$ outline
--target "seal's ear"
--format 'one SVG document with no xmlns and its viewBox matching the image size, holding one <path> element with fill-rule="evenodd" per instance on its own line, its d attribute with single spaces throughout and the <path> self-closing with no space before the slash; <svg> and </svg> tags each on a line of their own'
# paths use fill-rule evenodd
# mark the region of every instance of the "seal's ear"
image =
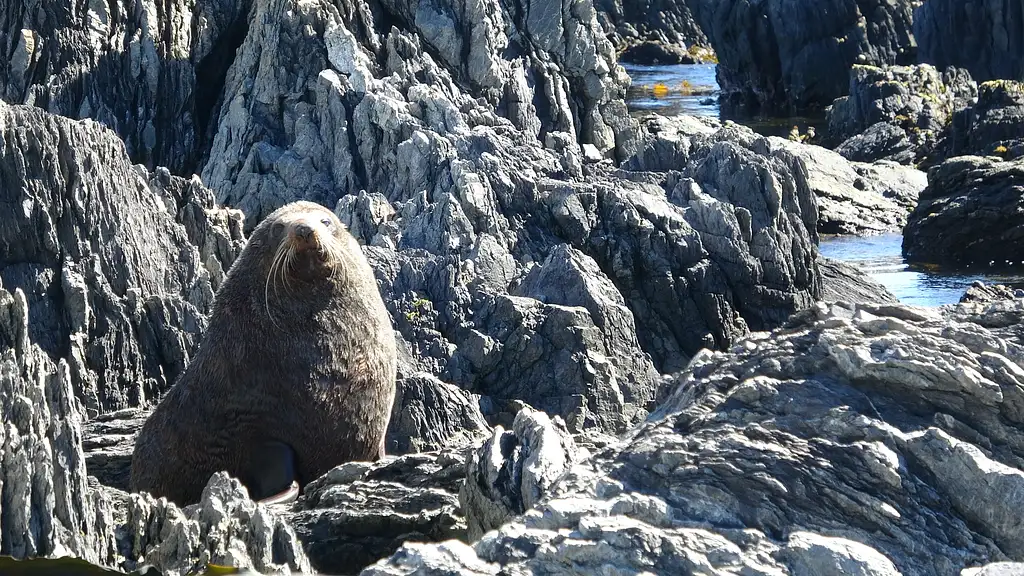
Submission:
<svg viewBox="0 0 1024 576">
<path fill-rule="evenodd" d="M 287 443 L 272 440 L 254 444 L 248 460 L 242 464 L 239 478 L 246 487 L 252 500 L 267 504 L 290 503 L 298 497 L 299 489 L 296 479 L 295 452 Z"/>
</svg>

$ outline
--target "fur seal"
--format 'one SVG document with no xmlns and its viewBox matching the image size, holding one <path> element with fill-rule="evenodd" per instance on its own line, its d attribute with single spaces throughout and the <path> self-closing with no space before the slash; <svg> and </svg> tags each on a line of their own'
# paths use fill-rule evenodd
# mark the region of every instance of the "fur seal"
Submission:
<svg viewBox="0 0 1024 576">
<path fill-rule="evenodd" d="M 372 271 L 358 243 L 329 209 L 301 200 L 279 208 L 257 226 L 216 295 L 208 328 L 194 359 L 160 402 L 139 433 L 132 456 L 130 488 L 185 505 L 197 502 L 211 475 L 223 469 L 246 485 L 253 499 L 278 501 L 282 490 L 294 497 L 298 488 L 341 463 L 357 460 L 370 461 L 384 457 L 384 439 L 395 395 L 397 352 L 393 329 Z"/>
</svg>

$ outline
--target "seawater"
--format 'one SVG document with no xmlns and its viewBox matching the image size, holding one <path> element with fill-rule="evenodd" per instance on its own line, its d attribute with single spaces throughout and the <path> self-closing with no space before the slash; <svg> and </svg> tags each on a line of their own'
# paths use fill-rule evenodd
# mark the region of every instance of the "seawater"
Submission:
<svg viewBox="0 0 1024 576">
<path fill-rule="evenodd" d="M 746 126 L 763 135 L 787 136 L 793 126 L 797 126 L 803 135 L 811 125 L 820 130 L 824 125 L 824 117 L 797 116 L 781 117 L 759 116 L 740 116 L 725 114 L 718 102 L 720 91 L 716 75 L 716 64 L 676 65 L 641 65 L 621 63 L 633 82 L 627 92 L 627 102 L 632 116 L 637 117 L 653 112 L 666 116 L 680 115 L 707 116 L 731 120 Z"/>
<path fill-rule="evenodd" d="M 824 256 L 856 265 L 891 292 L 903 303 L 922 306 L 935 306 L 956 303 L 973 282 L 1000 283 L 1024 289 L 1024 270 L 1000 270 L 961 272 L 936 266 L 907 264 L 902 255 L 902 236 L 898 234 L 859 236 L 822 237 L 818 248 Z M 722 111 L 718 103 L 719 88 L 715 73 L 715 65 L 681 65 L 649 66 L 622 64 L 633 81 L 627 93 L 627 103 L 634 117 L 653 112 L 668 116 L 685 114 L 722 118 Z M 775 118 L 730 118 L 762 134 L 786 136 L 794 124 L 804 133 L 809 125 L 822 126 L 822 118 L 793 117 Z"/>
<path fill-rule="evenodd" d="M 884 286 L 905 304 L 924 306 L 936 306 L 957 303 L 967 288 L 977 280 L 988 284 L 1003 284 L 1018 288 L 1024 288 L 1024 273 L 1019 270 L 984 270 L 967 273 L 930 265 L 909 264 L 903 259 L 901 250 L 902 238 L 901 234 L 823 237 L 819 243 L 819 251 L 824 256 L 856 265 L 876 281 Z"/>
</svg>

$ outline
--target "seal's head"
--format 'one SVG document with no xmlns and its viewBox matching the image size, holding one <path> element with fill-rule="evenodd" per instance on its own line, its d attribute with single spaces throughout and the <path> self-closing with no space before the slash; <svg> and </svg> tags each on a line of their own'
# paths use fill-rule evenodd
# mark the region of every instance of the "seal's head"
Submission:
<svg viewBox="0 0 1024 576">
<path fill-rule="evenodd" d="M 289 287 L 296 281 L 309 283 L 335 277 L 345 269 L 347 252 L 351 250 L 355 241 L 332 211 L 312 202 L 294 202 L 272 213 L 254 233 L 254 237 L 259 237 L 260 243 L 272 249 L 263 251 L 266 268 L 268 286 L 280 281 Z"/>
</svg>

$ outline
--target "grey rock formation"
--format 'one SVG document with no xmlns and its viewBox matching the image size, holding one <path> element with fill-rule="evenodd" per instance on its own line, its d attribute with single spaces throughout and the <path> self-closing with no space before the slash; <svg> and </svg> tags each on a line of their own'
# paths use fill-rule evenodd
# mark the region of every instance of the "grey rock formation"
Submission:
<svg viewBox="0 0 1024 576">
<path fill-rule="evenodd" d="M 1021 557 L 1020 533 L 1024 458 L 1021 403 L 1024 399 L 1024 350 L 976 321 L 991 314 L 1024 313 L 1024 299 L 954 305 L 942 312 L 899 305 L 815 305 L 797 316 L 781 331 L 753 335 L 726 352 L 704 352 L 676 378 L 674 392 L 651 419 L 591 458 L 569 467 L 534 507 L 471 544 L 407 544 L 394 555 L 366 569 L 362 574 L 635 573 L 694 573 L 944 575 Z M 473 525 L 477 508 L 469 508 L 467 521 Z"/>
<path fill-rule="evenodd" d="M 942 67 L 951 65 L 968 69 L 973 77 L 979 81 L 998 79 L 1014 79 L 1024 81 L 1024 37 L 1019 33 L 1024 25 L 1024 13 L 1015 2 L 986 1 L 966 3 L 953 0 L 928 0 L 915 9 L 913 29 L 919 44 L 919 60 Z"/>
<path fill-rule="evenodd" d="M 1007 159 L 1024 157 L 1024 83 L 1015 81 L 995 80 L 982 83 L 978 88 L 978 99 L 973 105 L 960 110 L 953 120 L 950 133 L 947 153 L 949 157 L 963 154 L 994 155 Z"/>
<path fill-rule="evenodd" d="M 839 261 L 823 257 L 819 257 L 817 265 L 822 277 L 823 290 L 821 300 L 828 302 L 840 301 L 854 303 L 895 303 L 899 300 L 886 288 L 873 280 L 858 267 Z"/>
<path fill-rule="evenodd" d="M 393 0 L 368 3 L 346 0 L 337 7 L 326 1 L 304 3 L 280 19 L 280 0 L 254 1 L 247 32 L 225 81 L 222 107 L 215 119 L 217 130 L 202 176 L 205 183 L 218 191 L 218 201 L 244 210 L 250 227 L 279 205 L 301 197 L 333 207 L 342 196 L 365 190 L 383 193 L 390 201 L 406 201 L 426 190 L 431 201 L 455 188 L 470 191 L 479 175 L 460 176 L 460 147 L 470 143 L 475 129 L 483 126 L 519 130 L 535 139 L 553 132 L 566 132 L 580 144 L 592 144 L 603 154 L 614 156 L 627 146 L 632 127 L 622 100 L 628 79 L 615 61 L 612 46 L 600 32 L 592 2 L 461 2 L 416 3 Z"/>
<path fill-rule="evenodd" d="M 212 114 L 218 103 L 220 86 L 245 23 L 248 1 L 222 0 L 191 2 L 176 0 L 170 2 L 113 0 L 109 2 L 79 1 L 57 4 L 44 0 L 12 1 L 0 15 L 0 45 L 11 58 L 0 61 L 0 99 L 13 104 L 30 104 L 69 118 L 91 118 L 114 130 L 125 143 L 130 158 L 151 168 L 167 166 L 176 174 L 190 174 L 199 168 L 203 141 L 210 137 Z"/>
<path fill-rule="evenodd" d="M 0 198 L 9 209 L 0 214 L 0 242 L 6 247 L 0 257 L 0 276 L 10 289 L 23 289 L 33 313 L 28 336 L 53 358 L 67 362 L 75 396 L 83 402 L 89 414 L 145 404 L 165 390 L 185 366 L 201 334 L 217 283 L 240 245 L 239 213 L 213 207 L 211 192 L 196 183 L 186 183 L 165 174 L 150 175 L 131 166 L 122 143 L 114 134 L 92 121 L 75 122 L 26 106 L 9 106 L 0 102 Z"/>
<path fill-rule="evenodd" d="M 718 77 L 724 107 L 742 112 L 760 109 L 767 112 L 788 112 L 823 108 L 848 91 L 848 69 L 853 64 L 909 64 L 915 60 L 916 46 L 911 29 L 913 2 L 906 0 L 880 1 L 872 0 L 766 0 L 753 2 L 745 0 L 692 0 L 690 6 L 719 58 Z"/>
<path fill-rule="evenodd" d="M 376 463 L 350 463 L 338 467 L 306 487 L 303 495 L 288 514 L 288 520 L 302 540 L 314 569 L 329 574 L 354 574 L 378 559 L 391 554 L 405 541 L 440 541 L 466 538 L 466 524 L 457 495 L 465 478 L 466 449 L 447 449 L 437 452 L 412 454 L 395 458 L 390 457 Z"/>
<path fill-rule="evenodd" d="M 973 103 L 977 96 L 977 88 L 966 72 L 959 69 L 949 69 L 941 73 L 932 66 L 926 65 L 880 67 L 855 65 L 850 73 L 850 95 L 837 99 L 827 111 L 828 139 L 845 158 L 858 161 L 891 160 L 904 164 L 916 164 L 933 151 L 949 129 L 954 113 Z"/>
<path fill-rule="evenodd" d="M 507 431 L 498 426 L 491 438 L 470 454 L 466 467 L 466 477 L 459 494 L 461 508 L 468 521 L 468 537 L 472 542 L 536 505 L 539 501 L 572 465 L 586 457 L 586 453 L 580 450 L 560 420 L 553 421 L 543 412 L 525 408 L 516 415 L 512 429 Z"/>
<path fill-rule="evenodd" d="M 64 360 L 52 361 L 42 349 L 31 341 L 27 298 L 19 288 L 10 291 L 0 286 L 0 423 L 0 554 L 17 558 L 69 554 L 94 562 L 108 561 L 113 535 L 104 531 L 111 519 L 97 504 L 97 497 L 88 489 L 81 440 L 84 411 L 75 397 L 69 365 Z"/>
<path fill-rule="evenodd" d="M 971 156 L 961 156 L 946 161 L 928 172 L 928 186 L 921 195 L 917 206 L 910 215 L 904 231 L 903 254 L 908 261 L 971 267 L 984 267 L 1020 264 L 1024 252 L 1019 231 L 1019 216 L 1024 200 L 1024 159 L 1009 161 Z"/>
<path fill-rule="evenodd" d="M 182 509 L 164 499 L 156 500 L 149 495 L 126 494 L 102 487 L 98 492 L 108 494 L 122 523 L 110 529 L 118 535 L 118 551 L 125 556 L 120 563 L 128 570 L 141 566 L 153 566 L 166 576 L 182 576 L 210 564 L 247 568 L 266 574 L 288 572 L 311 573 L 310 563 L 296 534 L 281 512 L 253 502 L 240 482 L 221 472 L 212 476 L 202 495 L 201 502 Z"/>
<path fill-rule="evenodd" d="M 692 14 L 688 0 L 596 0 L 594 4 L 598 12 L 598 18 L 623 61 L 645 64 L 671 64 L 692 63 L 711 56 L 708 40 Z"/>
<path fill-rule="evenodd" d="M 408 376 L 400 376 L 396 384 L 397 392 L 386 437 L 386 454 L 402 454 L 428 451 L 470 444 L 487 435 L 491 431 L 480 409 L 478 395 L 468 393 L 458 387 L 441 381 L 428 373 L 418 373 Z"/>
</svg>

